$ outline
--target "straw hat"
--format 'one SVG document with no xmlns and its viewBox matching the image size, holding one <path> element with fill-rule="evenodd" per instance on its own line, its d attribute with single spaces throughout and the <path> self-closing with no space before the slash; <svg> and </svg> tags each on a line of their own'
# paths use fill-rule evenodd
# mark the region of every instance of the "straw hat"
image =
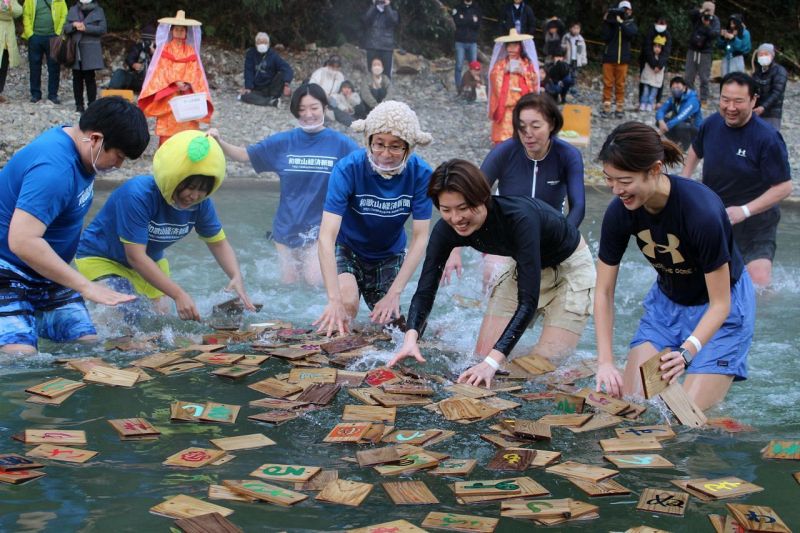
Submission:
<svg viewBox="0 0 800 533">
<path fill-rule="evenodd" d="M 167 24 L 181 26 L 200 26 L 203 24 L 197 20 L 191 19 L 186 19 L 184 10 L 178 10 L 175 17 L 168 17 L 159 19 L 158 22 L 162 24 Z"/>
<path fill-rule="evenodd" d="M 527 40 L 532 40 L 533 36 L 529 34 L 519 34 L 515 28 L 511 28 L 508 35 L 502 36 L 495 39 L 494 42 L 499 43 L 521 42 Z"/>
</svg>

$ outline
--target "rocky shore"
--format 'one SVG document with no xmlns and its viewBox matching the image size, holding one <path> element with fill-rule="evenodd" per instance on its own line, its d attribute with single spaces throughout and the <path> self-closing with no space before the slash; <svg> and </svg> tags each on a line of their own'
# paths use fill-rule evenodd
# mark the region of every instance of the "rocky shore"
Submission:
<svg viewBox="0 0 800 533">
<path fill-rule="evenodd" d="M 407 102 L 419 115 L 423 129 L 433 134 L 434 142 L 418 151 L 433 167 L 453 156 L 480 163 L 491 147 L 485 104 L 465 104 L 458 100 L 452 87 L 453 60 L 447 57 L 431 61 L 408 54 L 395 67 L 393 98 Z M 284 99 L 278 109 L 245 105 L 236 99 L 242 83 L 242 53 L 213 46 L 204 46 L 202 53 L 216 110 L 211 122 L 229 142 L 242 145 L 257 141 L 271 134 L 295 127 L 295 120 L 288 110 L 288 100 Z M 18 150 L 47 128 L 77 121 L 71 88 L 71 72 L 63 69 L 60 92 L 61 105 L 54 105 L 46 100 L 34 104 L 29 102 L 26 50 L 22 45 L 22 63 L 19 68 L 10 70 L 4 94 L 10 102 L 0 105 L 0 167 Z M 599 118 L 602 83 L 598 71 L 586 70 L 581 72 L 578 103 L 590 105 L 593 109 L 592 134 L 588 148 L 583 149 L 587 185 L 602 184 L 600 168 L 595 159 L 605 137 L 622 120 Z M 295 69 L 295 86 L 304 79 L 332 53 L 342 55 L 345 78 L 360 79 L 365 73 L 363 51 L 350 44 L 333 49 L 314 48 L 302 51 L 281 51 Z M 800 145 L 800 107 L 792 104 L 800 100 L 800 82 L 790 82 L 787 88 L 782 133 L 789 147 L 793 180 L 796 185 L 792 200 L 800 200 L 800 157 L 794 147 Z M 104 181 L 120 181 L 134 175 L 149 172 L 155 145 L 155 136 L 146 152 L 139 160 L 126 163 L 123 169 L 103 177 Z M 229 177 L 236 179 L 275 180 L 274 174 L 255 174 L 248 164 L 229 163 Z M 652 121 L 651 116 L 635 111 L 636 80 L 629 80 L 628 103 L 625 120 Z M 121 64 L 123 47 L 107 51 L 109 69 L 98 72 L 98 85 L 106 84 L 112 70 Z M 358 143 L 364 142 L 360 135 L 350 134 Z M 342 125 L 328 123 L 331 127 L 347 131 Z M 47 75 L 43 71 L 43 87 Z"/>
</svg>

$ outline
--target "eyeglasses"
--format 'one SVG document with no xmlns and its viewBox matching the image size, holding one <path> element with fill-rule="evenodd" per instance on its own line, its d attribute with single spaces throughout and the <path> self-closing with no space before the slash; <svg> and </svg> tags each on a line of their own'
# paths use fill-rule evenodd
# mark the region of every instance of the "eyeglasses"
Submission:
<svg viewBox="0 0 800 533">
<path fill-rule="evenodd" d="M 383 144 L 377 143 L 370 144 L 371 152 L 376 153 L 382 153 L 388 150 L 389 154 L 397 156 L 405 153 L 407 149 L 405 146 L 387 146 Z"/>
</svg>

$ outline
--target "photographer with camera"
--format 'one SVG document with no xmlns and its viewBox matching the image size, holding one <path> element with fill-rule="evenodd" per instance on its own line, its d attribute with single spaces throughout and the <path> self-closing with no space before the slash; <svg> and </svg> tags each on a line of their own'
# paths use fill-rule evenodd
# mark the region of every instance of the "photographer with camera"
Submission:
<svg viewBox="0 0 800 533">
<path fill-rule="evenodd" d="M 374 58 L 380 58 L 385 75 L 391 78 L 392 72 L 393 51 L 395 47 L 395 32 L 399 23 L 399 13 L 391 7 L 390 0 L 373 0 L 373 4 L 365 13 L 362 18 L 364 33 L 363 47 L 366 51 L 367 57 L 367 69 L 369 73 Z"/>
<path fill-rule="evenodd" d="M 720 34 L 720 21 L 714 14 L 715 6 L 713 2 L 705 1 L 701 7 L 693 10 L 690 14 L 692 29 L 689 40 L 687 53 L 685 74 L 684 78 L 690 89 L 695 90 L 695 79 L 699 73 L 700 83 L 700 95 L 701 105 L 705 106 L 709 96 L 709 84 L 712 62 L 712 56 L 715 43 Z"/>
<path fill-rule="evenodd" d="M 156 29 L 154 23 L 147 23 L 142 27 L 139 41 L 130 48 L 125 59 L 125 65 L 128 69 L 116 69 L 113 73 L 110 81 L 108 85 L 109 89 L 131 90 L 138 93 L 141 90 L 148 67 L 156 48 L 155 41 L 155 33 Z"/>
<path fill-rule="evenodd" d="M 606 44 L 603 56 L 603 108 L 601 114 L 604 118 L 611 114 L 611 99 L 612 89 L 614 90 L 616 99 L 616 107 L 615 118 L 622 118 L 624 114 L 625 87 L 628 65 L 631 59 L 631 42 L 637 36 L 638 31 L 632 16 L 632 4 L 627 0 L 623 0 L 614 8 L 610 8 L 605 14 L 601 34 L 603 40 Z"/>
</svg>

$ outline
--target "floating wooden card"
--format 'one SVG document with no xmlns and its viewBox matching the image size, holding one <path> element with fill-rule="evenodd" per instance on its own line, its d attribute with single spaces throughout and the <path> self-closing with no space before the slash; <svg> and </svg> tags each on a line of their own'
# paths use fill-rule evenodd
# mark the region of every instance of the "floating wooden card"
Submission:
<svg viewBox="0 0 800 533">
<path fill-rule="evenodd" d="M 660 368 L 663 363 L 661 357 L 671 352 L 673 348 L 666 348 L 650 358 L 639 366 L 639 370 L 642 382 L 644 395 L 646 399 L 650 399 L 661 393 L 665 389 L 669 386 L 669 381 L 663 380 L 661 376 L 665 373 Z"/>
<path fill-rule="evenodd" d="M 726 506 L 736 520 L 746 531 L 791 533 L 790 529 L 771 507 L 746 504 L 732 504 L 728 503 Z"/>
<path fill-rule="evenodd" d="M 228 346 L 224 344 L 191 344 L 180 350 L 185 352 L 198 351 L 206 353 L 213 352 L 222 351 Z"/>
<path fill-rule="evenodd" d="M 323 440 L 323 442 L 330 442 L 334 443 L 339 442 L 359 442 L 369 430 L 372 424 L 368 422 L 359 422 L 357 423 L 341 423 L 336 425 Z"/>
<path fill-rule="evenodd" d="M 347 337 L 340 337 L 324 343 L 320 344 L 320 348 L 329 355 L 355 350 L 369 345 L 369 341 L 365 338 L 360 336 L 349 336 Z"/>
<path fill-rule="evenodd" d="M 599 518 L 598 510 L 598 506 L 589 504 L 578 500 L 567 498 L 569 504 L 570 514 L 569 518 L 564 517 L 540 518 L 533 521 L 535 524 L 547 526 L 557 525 L 568 521 L 587 520 Z"/>
<path fill-rule="evenodd" d="M 621 428 L 614 429 L 618 438 L 629 438 L 652 437 L 659 441 L 671 439 L 675 437 L 675 434 L 671 427 L 666 425 L 653 425 L 651 426 L 641 426 Z"/>
<path fill-rule="evenodd" d="M 367 374 L 366 372 L 360 372 L 341 369 L 337 371 L 336 379 L 336 383 L 344 387 L 360 387 L 364 380 Z"/>
<path fill-rule="evenodd" d="M 0 482 L 10 484 L 21 484 L 46 475 L 45 471 L 34 469 L 30 470 L 22 469 L 17 469 L 11 470 L 0 468 Z"/>
<path fill-rule="evenodd" d="M 254 449 L 277 444 L 273 440 L 262 434 L 257 433 L 232 437 L 212 439 L 209 441 L 216 447 L 225 451 L 232 451 Z"/>
<path fill-rule="evenodd" d="M 497 447 L 502 448 L 507 448 L 517 446 L 522 443 L 527 442 L 520 439 L 514 439 L 505 437 L 499 434 L 481 434 L 480 438 L 492 444 Z"/>
<path fill-rule="evenodd" d="M 454 490 L 457 497 L 484 496 L 498 496 L 509 497 L 521 494 L 522 491 L 516 477 L 507 479 L 495 480 L 478 480 L 458 482 L 454 483 Z"/>
<path fill-rule="evenodd" d="M 185 495 L 180 494 L 157 505 L 150 508 L 150 513 L 176 519 L 191 518 L 212 513 L 218 513 L 223 516 L 228 516 L 234 512 L 233 510 Z"/>
<path fill-rule="evenodd" d="M 338 479 L 338 470 L 322 470 L 308 481 L 296 483 L 294 485 L 294 490 L 300 490 L 313 491 L 317 492 L 323 490 L 327 484 Z"/>
<path fill-rule="evenodd" d="M 629 403 L 600 392 L 590 390 L 585 397 L 586 404 L 613 415 L 618 415 L 630 409 L 630 405 Z"/>
<path fill-rule="evenodd" d="M 240 379 L 256 373 L 261 369 L 257 366 L 247 365 L 241 362 L 232 366 L 219 368 L 213 371 L 212 374 L 221 377 L 231 379 Z"/>
<path fill-rule="evenodd" d="M 426 517 L 421 525 L 428 528 L 471 533 L 493 533 L 496 528 L 499 521 L 498 519 L 468 515 L 438 512 L 431 512 Z"/>
<path fill-rule="evenodd" d="M 534 457 L 529 467 L 546 467 L 550 465 L 561 458 L 562 453 L 557 451 L 544 450 L 538 449 L 532 449 L 535 453 Z"/>
<path fill-rule="evenodd" d="M 439 443 L 452 437 L 456 435 L 456 431 L 450 430 L 446 430 L 435 428 L 432 428 L 440 433 L 424 443 L 423 446 L 428 447 Z"/>
<path fill-rule="evenodd" d="M 660 455 L 656 454 L 616 454 L 614 455 L 605 455 L 604 458 L 615 465 L 615 467 L 622 469 L 639 468 L 675 468 L 672 463 Z"/>
<path fill-rule="evenodd" d="M 525 372 L 532 375 L 540 375 L 546 373 L 555 371 L 556 367 L 546 358 L 533 354 L 514 359 L 511 363 L 512 366 L 517 366 Z"/>
<path fill-rule="evenodd" d="M 82 430 L 41 429 L 26 429 L 24 432 L 23 442 L 26 444 L 47 444 L 70 445 L 76 445 L 81 446 L 87 444 L 86 436 L 86 432 Z"/>
<path fill-rule="evenodd" d="M 700 483 L 707 482 L 708 478 L 696 478 L 692 479 L 674 479 L 669 482 L 682 490 L 699 499 L 707 502 L 716 500 L 715 498 L 689 487 L 689 483 Z"/>
<path fill-rule="evenodd" d="M 392 384 L 385 383 L 381 385 L 385 393 L 392 394 L 397 394 L 421 396 L 432 396 L 436 393 L 433 388 L 427 384 L 417 383 L 400 382 Z"/>
<path fill-rule="evenodd" d="M 800 472 L 796 472 L 792 474 L 794 478 L 800 485 Z"/>
<path fill-rule="evenodd" d="M 293 360 L 298 360 L 314 354 L 319 353 L 318 349 L 309 349 L 287 347 L 283 348 L 278 348 L 270 349 L 266 352 L 271 355 L 282 359 Z"/>
<path fill-rule="evenodd" d="M 449 392 L 455 397 L 459 396 L 469 398 L 478 399 L 493 396 L 497 393 L 486 388 L 457 383 L 450 386 L 445 387 L 445 391 Z"/>
<path fill-rule="evenodd" d="M 347 391 L 349 395 L 367 405 L 376 406 L 380 405 L 372 396 L 373 394 L 381 392 L 380 389 L 374 388 L 349 388 Z"/>
<path fill-rule="evenodd" d="M 212 402 L 207 402 L 205 408 L 200 416 L 198 417 L 201 422 L 235 423 L 237 417 L 241 407 L 237 405 L 224 404 Z"/>
<path fill-rule="evenodd" d="M 596 483 L 604 479 L 612 477 L 619 471 L 571 461 L 567 461 L 562 463 L 546 468 L 546 472 L 571 478 L 585 479 Z"/>
<path fill-rule="evenodd" d="M 337 370 L 333 368 L 295 368 L 290 371 L 289 380 L 290 383 L 300 383 L 304 384 L 315 383 L 336 383 Z"/>
<path fill-rule="evenodd" d="M 444 399 L 438 403 L 438 407 L 445 418 L 453 421 L 465 419 L 478 419 L 483 417 L 483 413 L 479 406 L 477 400 L 469 398 L 457 398 Z"/>
<path fill-rule="evenodd" d="M 385 407 L 395 407 L 419 405 L 425 406 L 432 403 L 430 397 L 426 396 L 402 394 L 391 394 L 379 390 L 370 393 L 370 397 L 377 403 Z"/>
<path fill-rule="evenodd" d="M 403 457 L 396 463 L 377 466 L 373 468 L 382 475 L 395 475 L 438 466 L 439 459 L 426 452 L 420 452 L 407 455 Z"/>
<path fill-rule="evenodd" d="M 448 459 L 439 463 L 439 465 L 434 469 L 429 471 L 430 474 L 435 475 L 451 476 L 456 477 L 469 475 L 475 467 L 478 461 L 474 459 Z"/>
<path fill-rule="evenodd" d="M 308 496 L 285 488 L 269 484 L 256 480 L 224 480 L 222 484 L 236 493 L 243 494 L 260 500 L 279 505 L 286 506 L 290 506 L 300 502 L 308 498 Z"/>
<path fill-rule="evenodd" d="M 592 482 L 587 480 L 572 478 L 567 479 L 591 497 L 602 497 L 609 496 L 626 495 L 631 493 L 631 491 L 613 479 L 607 479 L 596 482 Z"/>
<path fill-rule="evenodd" d="M 394 423 L 396 416 L 397 409 L 394 407 L 388 408 L 372 406 L 346 405 L 343 412 L 342 421 L 358 421 Z"/>
<path fill-rule="evenodd" d="M 579 427 L 568 426 L 565 428 L 574 433 L 583 433 L 615 426 L 623 422 L 624 419 L 618 416 L 611 415 L 607 413 L 602 412 L 595 415 L 585 424 Z"/>
<path fill-rule="evenodd" d="M 701 427 L 706 424 L 707 419 L 700 408 L 693 402 L 686 393 L 681 384 L 675 382 L 661 392 L 660 396 L 669 409 L 670 409 L 681 424 L 694 427 Z"/>
<path fill-rule="evenodd" d="M 377 387 L 383 384 L 390 383 L 396 383 L 402 381 L 402 377 L 400 376 L 394 371 L 388 368 L 382 367 L 383 368 L 378 368 L 368 371 L 364 381 L 371 387 Z"/>
<path fill-rule="evenodd" d="M 566 414 L 581 414 L 584 408 L 585 398 L 565 393 L 557 393 L 554 400 L 556 403 L 556 409 L 560 412 Z"/>
<path fill-rule="evenodd" d="M 405 520 L 396 520 L 394 521 L 368 526 L 361 528 L 347 530 L 347 533 L 427 533 L 425 530 L 418 527 Z"/>
<path fill-rule="evenodd" d="M 747 494 L 758 492 L 765 490 L 759 486 L 736 477 L 729 476 L 705 481 L 688 483 L 686 487 L 694 489 L 716 499 L 721 499 L 741 496 Z"/>
<path fill-rule="evenodd" d="M 124 387 L 132 387 L 138 381 L 139 373 L 135 372 L 119 369 L 96 366 L 83 375 L 83 380 L 87 382 Z"/>
<path fill-rule="evenodd" d="M 296 412 L 278 409 L 268 411 L 248 416 L 248 419 L 258 422 L 263 422 L 278 425 L 298 417 L 300 413 Z"/>
<path fill-rule="evenodd" d="M 510 495 L 506 493 L 502 493 L 490 495 L 485 495 L 463 496 L 457 497 L 458 503 L 467 504 L 509 499 L 510 496 L 514 498 L 534 498 L 547 496 L 551 495 L 549 491 L 530 477 L 525 476 L 514 478 L 511 480 L 519 489 L 519 493 Z M 455 485 L 452 489 L 455 490 Z"/>
<path fill-rule="evenodd" d="M 303 391 L 296 399 L 298 401 L 307 402 L 319 405 L 327 405 L 333 401 L 341 387 L 340 385 L 333 383 L 314 383 Z"/>
<path fill-rule="evenodd" d="M 239 365 L 248 366 L 259 366 L 263 364 L 267 360 L 271 357 L 266 355 L 245 354 L 242 360 L 238 362 Z"/>
<path fill-rule="evenodd" d="M 715 417 L 707 420 L 707 427 L 721 430 L 730 433 L 750 432 L 755 430 L 752 426 L 748 425 L 729 417 Z"/>
<path fill-rule="evenodd" d="M 314 467 L 297 465 L 277 464 L 268 463 L 260 466 L 254 471 L 249 474 L 250 476 L 275 481 L 300 482 L 305 482 L 321 471 L 321 467 Z"/>
<path fill-rule="evenodd" d="M 46 444 L 42 444 L 27 452 L 25 456 L 43 459 L 49 459 L 58 461 L 78 463 L 83 463 L 96 456 L 99 452 L 69 447 Z"/>
<path fill-rule="evenodd" d="M 635 420 L 642 414 L 647 410 L 647 406 L 643 405 L 636 404 L 630 403 L 630 410 L 623 413 L 620 415 L 630 420 Z"/>
<path fill-rule="evenodd" d="M 240 501 L 245 502 L 254 502 L 258 499 L 242 494 L 239 494 L 232 491 L 229 488 L 222 485 L 210 484 L 208 491 L 208 498 L 214 500 Z"/>
<path fill-rule="evenodd" d="M 382 438 L 382 442 L 389 443 L 393 443 L 418 445 L 422 445 L 429 440 L 439 435 L 440 430 L 432 429 L 427 430 L 397 430 Z"/>
<path fill-rule="evenodd" d="M 562 415 L 546 415 L 536 421 L 538 422 L 552 426 L 567 426 L 580 427 L 587 423 L 592 418 L 593 414 L 566 414 Z"/>
<path fill-rule="evenodd" d="M 208 352 L 194 357 L 194 360 L 207 364 L 220 365 L 233 365 L 245 357 L 241 354 L 235 354 L 219 352 Z"/>
<path fill-rule="evenodd" d="M 143 368 L 156 369 L 172 364 L 179 360 L 183 359 L 183 353 L 179 352 L 167 352 L 165 353 L 158 353 L 149 355 L 132 362 L 131 364 L 134 366 Z"/>
<path fill-rule="evenodd" d="M 670 532 L 663 530 L 647 526 L 641 525 L 636 527 L 628 528 L 624 533 L 670 533 Z M 711 516 L 713 515 L 708 515 Z M 722 532 L 717 532 L 720 533 Z"/>
<path fill-rule="evenodd" d="M 181 401 L 176 401 L 171 403 L 170 408 L 170 419 L 172 420 L 197 422 L 205 409 L 206 404 L 202 403 L 198 403 Z"/>
<path fill-rule="evenodd" d="M 540 422 L 522 419 L 515 419 L 513 434 L 520 437 L 537 440 L 542 439 L 552 439 L 550 425 Z"/>
<path fill-rule="evenodd" d="M 494 456 L 489 462 L 486 467 L 487 470 L 512 471 L 522 472 L 528 468 L 535 454 L 534 450 L 524 449 L 517 449 L 513 450 L 505 449 L 501 449 L 496 452 Z"/>
<path fill-rule="evenodd" d="M 617 438 L 603 439 L 599 441 L 602 449 L 606 452 L 623 452 L 645 450 L 658 450 L 663 448 L 660 442 L 652 437 L 639 437 L 635 438 Z"/>
<path fill-rule="evenodd" d="M 261 399 L 250 401 L 249 406 L 254 408 L 277 409 L 290 410 L 310 405 L 304 402 L 297 402 L 289 400 L 274 398 L 261 398 Z"/>
<path fill-rule="evenodd" d="M 569 501 L 564 499 L 531 500 L 513 499 L 501 501 L 501 516 L 505 517 L 533 519 L 554 518 L 571 518 L 571 512 Z"/>
<path fill-rule="evenodd" d="M 209 513 L 197 517 L 180 519 L 175 522 L 175 526 L 184 533 L 207 533 L 211 532 L 218 533 L 243 533 L 242 529 L 236 526 L 218 513 Z"/>
<path fill-rule="evenodd" d="M 24 390 L 26 392 L 47 398 L 55 398 L 60 396 L 77 390 L 86 386 L 86 384 L 84 383 L 64 378 L 56 378 Z"/>
<path fill-rule="evenodd" d="M 75 393 L 78 391 L 74 390 L 63 394 L 50 398 L 33 394 L 26 398 L 26 402 L 42 405 L 60 405 Z"/>
<path fill-rule="evenodd" d="M 278 398 L 283 398 L 302 391 L 304 389 L 298 385 L 281 381 L 271 377 L 255 383 L 248 385 L 248 387 L 264 394 Z"/>
<path fill-rule="evenodd" d="M 188 371 L 204 367 L 205 365 L 199 362 L 186 359 L 180 359 L 167 365 L 156 368 L 154 370 L 164 375 L 171 375 Z"/>
<path fill-rule="evenodd" d="M 148 440 L 157 439 L 161 433 L 146 420 L 142 418 L 130 418 L 124 419 L 108 420 L 109 424 L 118 432 L 122 440 Z"/>
<path fill-rule="evenodd" d="M 763 450 L 762 457 L 769 459 L 794 460 L 800 460 L 800 440 L 790 441 L 771 440 L 767 446 Z"/>
<path fill-rule="evenodd" d="M 388 447 L 377 448 L 359 451 L 356 452 L 356 458 L 360 466 L 365 467 L 373 466 L 382 464 L 399 462 L 402 458 L 402 457 L 394 446 L 386 446 Z"/>
<path fill-rule="evenodd" d="M 646 488 L 642 493 L 637 506 L 637 510 L 680 516 L 684 515 L 688 501 L 689 495 L 683 492 L 678 492 L 662 489 Z"/>
<path fill-rule="evenodd" d="M 338 479 L 331 482 L 323 488 L 321 492 L 316 496 L 316 500 L 332 503 L 336 503 L 355 507 L 360 505 L 372 490 L 374 485 L 368 483 L 364 483 L 348 480 Z"/>
<path fill-rule="evenodd" d="M 162 464 L 172 466 L 178 466 L 192 468 L 197 468 L 205 466 L 218 460 L 225 456 L 226 452 L 222 450 L 207 449 L 196 447 L 190 447 L 174 454 L 168 457 Z"/>
<path fill-rule="evenodd" d="M 398 482 L 386 482 L 381 484 L 391 500 L 397 505 L 414 505 L 437 504 L 440 502 L 422 481 L 402 481 Z"/>
<path fill-rule="evenodd" d="M 22 470 L 27 470 L 41 468 L 45 465 L 37 463 L 23 456 L 16 454 L 0 454 L 0 469 L 5 471 Z"/>
<path fill-rule="evenodd" d="M 537 392 L 535 393 L 530 393 L 518 394 L 512 395 L 527 401 L 533 401 L 554 400 L 557 393 L 551 392 Z"/>
</svg>

